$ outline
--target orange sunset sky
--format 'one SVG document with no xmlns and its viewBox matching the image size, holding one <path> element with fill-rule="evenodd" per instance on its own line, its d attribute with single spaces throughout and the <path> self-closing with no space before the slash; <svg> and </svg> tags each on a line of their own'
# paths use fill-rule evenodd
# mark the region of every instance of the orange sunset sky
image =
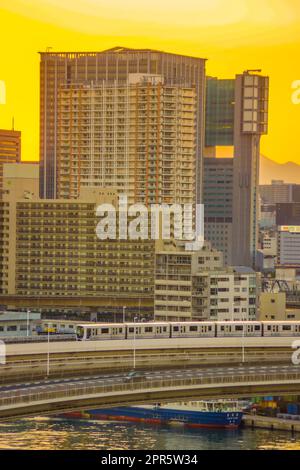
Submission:
<svg viewBox="0 0 300 470">
<path fill-rule="evenodd" d="M 207 74 L 229 79 L 246 69 L 261 68 L 263 74 L 270 75 L 270 106 L 269 135 L 262 138 L 262 153 L 279 162 L 293 161 L 300 163 L 299 139 L 300 131 L 300 105 L 292 104 L 292 82 L 300 79 L 300 0 L 294 0 L 83 0 L 0 0 L 0 79 L 6 82 L 6 104 L 0 104 L 0 128 L 10 128 L 13 115 L 15 119 L 15 128 L 22 131 L 22 159 L 38 160 L 39 106 L 39 57 L 37 53 L 51 46 L 54 51 L 73 50 L 101 50 L 117 46 L 150 48 L 207 58 Z"/>
</svg>

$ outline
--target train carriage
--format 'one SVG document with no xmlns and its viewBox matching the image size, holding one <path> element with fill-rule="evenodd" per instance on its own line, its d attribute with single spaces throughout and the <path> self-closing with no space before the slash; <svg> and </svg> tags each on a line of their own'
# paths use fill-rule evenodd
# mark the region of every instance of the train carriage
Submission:
<svg viewBox="0 0 300 470">
<path fill-rule="evenodd" d="M 79 322 L 78 321 L 55 319 L 57 320 L 41 319 L 35 322 L 35 329 L 36 333 L 40 335 L 48 334 L 75 334 L 76 330 L 76 326 Z"/>
<path fill-rule="evenodd" d="M 88 324 L 81 324 L 77 326 L 77 338 L 80 340 L 106 340 L 115 339 L 119 340 L 126 339 L 126 324 L 120 323 L 90 323 Z"/>
<path fill-rule="evenodd" d="M 293 336 L 300 336 L 300 322 L 291 321 L 281 322 L 238 321 L 230 322 L 225 321 L 221 322 L 199 322 L 167 322 L 103 323 L 91 323 L 81 324 L 77 326 L 77 339 L 82 340 L 105 340 L 116 339 L 121 340 L 144 339 L 189 338 L 255 337 L 270 336 L 280 336 L 284 337 Z"/>
<path fill-rule="evenodd" d="M 284 337 L 295 336 L 300 336 L 300 322 L 294 321 L 279 322 L 277 321 L 264 321 L 263 324 L 264 335 L 265 337 L 276 336 Z"/>
<path fill-rule="evenodd" d="M 213 322 L 173 322 L 170 324 L 171 328 L 171 338 L 189 337 L 191 338 L 196 337 L 215 337 L 216 332 L 215 331 L 215 323 Z"/>
<path fill-rule="evenodd" d="M 237 321 L 233 322 L 216 322 L 216 337 L 237 337 L 241 336 L 250 337 L 255 337 L 262 336 L 262 326 L 261 322 L 251 321 Z"/>
<path fill-rule="evenodd" d="M 170 323 L 164 322 L 151 322 L 147 323 L 127 323 L 127 339 L 132 339 L 137 338 L 135 339 L 158 338 L 170 338 Z"/>
</svg>

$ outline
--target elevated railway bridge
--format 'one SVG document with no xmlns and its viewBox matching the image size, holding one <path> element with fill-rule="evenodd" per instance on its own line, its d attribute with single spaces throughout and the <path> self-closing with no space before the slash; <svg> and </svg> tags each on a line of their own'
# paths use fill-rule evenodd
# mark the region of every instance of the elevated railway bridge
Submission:
<svg viewBox="0 0 300 470">
<path fill-rule="evenodd" d="M 136 369 L 155 370 L 167 367 L 205 367 L 218 365 L 243 363 L 248 364 L 291 364 L 294 350 L 292 346 L 297 337 L 275 337 L 261 338 L 250 337 L 248 338 L 188 338 L 132 340 L 83 341 L 49 342 L 18 344 L 6 344 L 6 364 L 0 367 L 0 384 L 24 380 L 43 379 L 46 374 L 53 378 L 76 376 L 103 372 L 129 371 L 135 362 Z"/>
<path fill-rule="evenodd" d="M 49 414 L 78 409 L 137 403 L 152 403 L 156 402 L 218 397 L 242 397 L 254 395 L 270 395 L 300 394 L 300 366 L 292 364 L 293 344 L 298 339 L 294 337 L 254 337 L 238 338 L 191 338 L 135 340 L 49 342 L 6 345 L 6 364 L 0 365 L 0 419 L 8 419 L 39 414 Z M 127 372 L 132 370 L 134 364 L 138 373 L 137 377 L 131 379 Z"/>
</svg>

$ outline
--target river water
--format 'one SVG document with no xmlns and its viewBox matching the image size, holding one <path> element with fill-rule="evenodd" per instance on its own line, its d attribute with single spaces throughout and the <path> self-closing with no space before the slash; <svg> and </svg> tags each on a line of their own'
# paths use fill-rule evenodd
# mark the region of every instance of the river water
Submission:
<svg viewBox="0 0 300 470">
<path fill-rule="evenodd" d="M 96 421 L 84 421 L 42 417 L 24 419 L 0 424 L 0 449 L 25 449 L 48 450 L 137 450 L 198 450 L 231 449 L 243 450 L 260 449 L 295 450 L 300 449 L 300 433 L 293 436 L 288 432 L 262 430 L 242 429 L 233 431 L 197 430 L 187 430 L 181 427 L 158 427 L 144 424 Z"/>
</svg>

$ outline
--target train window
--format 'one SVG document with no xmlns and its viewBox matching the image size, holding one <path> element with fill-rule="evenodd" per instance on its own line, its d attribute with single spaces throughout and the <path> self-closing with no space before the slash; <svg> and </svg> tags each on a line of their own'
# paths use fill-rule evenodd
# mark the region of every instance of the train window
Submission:
<svg viewBox="0 0 300 470">
<path fill-rule="evenodd" d="M 254 329 L 257 331 L 260 330 L 260 326 L 259 325 L 255 325 Z"/>
<path fill-rule="evenodd" d="M 194 332 L 197 331 L 197 326 L 190 326 L 190 330 L 191 332 L 194 331 Z"/>
<path fill-rule="evenodd" d="M 238 331 L 242 331 L 243 329 L 243 325 L 236 325 L 235 330 Z"/>
<path fill-rule="evenodd" d="M 145 332 L 148 333 L 152 332 L 152 327 L 145 327 Z"/>
<path fill-rule="evenodd" d="M 61 324 L 60 326 L 61 328 L 65 328 L 65 324 Z"/>
<path fill-rule="evenodd" d="M 282 328 L 283 331 L 287 331 L 291 330 L 291 326 L 289 325 L 283 325 Z"/>
<path fill-rule="evenodd" d="M 129 332 L 132 333 L 134 332 L 134 328 L 133 327 L 129 327 Z"/>
<path fill-rule="evenodd" d="M 225 327 L 224 329 L 224 326 L 221 326 L 221 331 L 224 331 Z"/>
<path fill-rule="evenodd" d="M 109 333 L 109 329 L 107 328 L 102 328 L 101 331 L 102 334 L 108 334 Z"/>
<path fill-rule="evenodd" d="M 89 328 L 87 328 L 87 332 L 86 335 L 88 339 L 91 335 L 91 329 Z"/>
<path fill-rule="evenodd" d="M 208 328 L 208 331 L 211 331 L 212 329 L 212 327 L 210 325 Z"/>
<path fill-rule="evenodd" d="M 163 327 L 163 332 L 166 332 L 167 331 L 167 327 Z"/>
<path fill-rule="evenodd" d="M 4 327 L 2 326 L 0 326 L 0 331 L 4 331 Z"/>
<path fill-rule="evenodd" d="M 119 328 L 119 333 L 122 333 L 122 328 Z"/>
<path fill-rule="evenodd" d="M 69 330 L 70 329 L 74 329 L 74 326 L 72 325 L 68 325 Z"/>
<path fill-rule="evenodd" d="M 17 326 L 16 325 L 12 325 L 7 327 L 7 331 L 17 331 Z"/>
<path fill-rule="evenodd" d="M 173 328 L 173 332 L 174 331 L 178 332 L 179 331 L 179 327 L 178 326 L 174 326 Z"/>
<path fill-rule="evenodd" d="M 269 326 L 266 328 L 270 331 L 271 330 L 271 326 Z"/>
</svg>

